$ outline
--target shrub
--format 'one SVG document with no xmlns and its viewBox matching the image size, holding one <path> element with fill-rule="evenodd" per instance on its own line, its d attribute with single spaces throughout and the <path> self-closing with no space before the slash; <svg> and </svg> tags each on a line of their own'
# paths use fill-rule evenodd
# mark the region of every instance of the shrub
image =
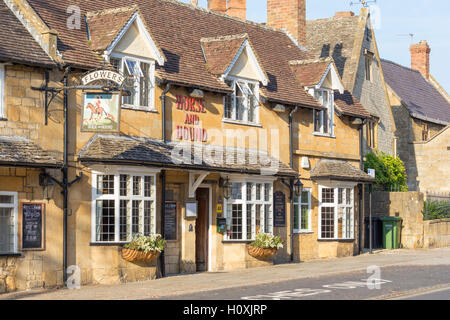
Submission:
<svg viewBox="0 0 450 320">
<path fill-rule="evenodd" d="M 386 190 L 396 190 L 404 192 L 408 191 L 407 182 L 407 177 L 405 169 L 404 164 L 399 158 L 395 158 L 381 152 L 375 153 L 370 153 L 366 155 L 365 168 L 366 172 L 369 169 L 375 169 L 376 173 L 376 185 L 385 189 Z"/>
<path fill-rule="evenodd" d="M 158 234 L 147 236 L 137 235 L 133 237 L 132 241 L 128 244 L 124 245 L 124 248 L 133 250 L 142 251 L 148 253 L 154 251 L 160 252 L 164 251 L 165 243 L 166 245 L 166 240 L 162 238 L 162 236 Z"/>
<path fill-rule="evenodd" d="M 280 237 L 269 234 L 264 233 L 260 233 L 256 236 L 256 240 L 250 244 L 255 247 L 266 249 L 279 249 L 283 248 L 283 243 Z"/>
<path fill-rule="evenodd" d="M 429 200 L 425 202 L 424 207 L 423 215 L 425 220 L 432 220 L 450 218 L 450 202 L 442 201 L 433 201 Z"/>
</svg>

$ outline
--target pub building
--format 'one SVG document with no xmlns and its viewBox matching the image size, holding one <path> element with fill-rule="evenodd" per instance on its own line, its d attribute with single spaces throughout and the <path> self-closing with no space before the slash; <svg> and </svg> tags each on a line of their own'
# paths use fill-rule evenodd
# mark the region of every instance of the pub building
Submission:
<svg viewBox="0 0 450 320">
<path fill-rule="evenodd" d="M 9 46 L 11 54 L 1 57 L 2 119 L 0 123 L 0 277 L 0 290 L 61 286 L 79 270 L 81 285 L 96 283 L 104 284 L 152 279 L 170 274 L 239 269 L 287 262 L 358 254 L 360 247 L 360 190 L 364 184 L 374 180 L 360 169 L 360 136 L 362 125 L 371 116 L 344 87 L 332 59 L 316 59 L 300 45 L 301 41 L 282 30 L 216 12 L 170 0 L 99 0 L 79 1 L 82 16 L 80 28 L 68 28 L 60 12 L 66 12 L 66 4 L 55 1 L 49 6 L 38 0 L 10 0 L 0 14 L 17 27 L 15 33 L 1 33 L 0 40 Z M 121 248 L 136 234 L 162 234 L 167 241 L 163 256 L 150 264 L 129 262 L 122 259 Z M 285 244 L 272 259 L 257 259 L 249 254 L 248 246 L 260 231 L 280 236 Z M 40 55 L 23 53 L 19 47 L 26 47 Z M 29 241 L 37 234 L 41 241 Z"/>
</svg>

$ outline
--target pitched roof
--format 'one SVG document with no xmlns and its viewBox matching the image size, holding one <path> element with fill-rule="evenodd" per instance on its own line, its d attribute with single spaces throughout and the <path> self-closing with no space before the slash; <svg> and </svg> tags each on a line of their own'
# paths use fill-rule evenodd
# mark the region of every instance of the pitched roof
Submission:
<svg viewBox="0 0 450 320">
<path fill-rule="evenodd" d="M 329 67 L 333 60 L 327 57 L 327 58 L 292 61 L 290 62 L 290 66 L 293 72 L 300 83 L 305 86 L 314 86 L 318 84 L 322 79 Z"/>
<path fill-rule="evenodd" d="M 88 23 L 91 42 L 90 48 L 95 51 L 106 50 L 117 37 L 137 10 L 136 6 L 120 8 L 114 10 L 101 11 L 93 12 L 89 12 L 86 14 Z"/>
<path fill-rule="evenodd" d="M 334 60 L 340 75 L 343 80 L 345 87 L 350 90 L 353 90 L 352 78 L 356 75 L 358 65 L 356 59 L 352 59 L 352 55 L 355 43 L 355 38 L 358 33 L 358 25 L 362 16 L 354 16 L 350 17 L 346 17 L 311 20 L 307 21 L 306 25 L 307 43 L 306 48 L 316 57 L 332 57 Z"/>
<path fill-rule="evenodd" d="M 299 60 L 312 58 L 312 56 L 298 47 L 285 32 L 267 27 L 262 25 L 219 14 L 171 0 L 78 0 L 77 3 L 81 9 L 81 14 L 103 8 L 104 10 L 123 7 L 127 5 L 137 5 L 146 23 L 167 59 L 166 65 L 157 67 L 158 76 L 175 84 L 197 87 L 220 92 L 230 92 L 230 88 L 216 76 L 210 73 L 205 62 L 201 46 L 201 39 L 246 33 L 261 61 L 262 66 L 269 78 L 269 84 L 261 89 L 261 95 L 274 102 L 313 107 L 320 107 L 317 101 L 298 85 L 290 69 L 288 62 L 292 60 Z M 99 59 L 88 46 L 86 35 L 86 25 L 83 20 L 81 29 L 67 29 L 66 21 L 69 16 L 66 12 L 67 4 L 62 1 L 28 0 L 33 8 L 52 29 L 56 29 L 60 34 L 58 48 L 66 62 L 73 65 L 88 68 L 98 67 Z"/>
<path fill-rule="evenodd" d="M 241 34 L 239 35 L 229 36 L 214 38 L 204 38 L 200 39 L 202 48 L 208 68 L 210 72 L 216 75 L 223 75 L 226 71 L 236 56 L 239 50 L 248 38 L 248 34 Z"/>
<path fill-rule="evenodd" d="M 0 1 L 0 30 L 3 30 L 0 33 L 0 60 L 47 67 L 55 66 L 55 63 L 40 46 L 13 13 L 9 10 L 4 1 Z"/>
<path fill-rule="evenodd" d="M 16 137 L 10 137 L 0 136 L 0 165 L 20 166 L 45 167 L 49 167 L 54 168 L 59 167 L 63 164 L 58 160 L 52 154 L 47 151 L 42 150 L 41 148 L 26 138 Z"/>
<path fill-rule="evenodd" d="M 411 116 L 420 119 L 445 125 L 450 124 L 450 104 L 439 92 L 434 86 L 425 79 L 419 71 L 416 71 L 387 60 L 382 60 L 382 66 L 386 82 L 402 101 L 405 106 L 409 109 Z"/>
<path fill-rule="evenodd" d="M 88 163 L 104 163 L 127 164 L 135 163 L 172 168 L 180 168 L 220 172 L 226 172 L 246 174 L 271 174 L 281 176 L 295 176 L 298 174 L 286 165 L 274 158 L 262 153 L 255 151 L 232 148 L 228 148 L 214 147 L 203 145 L 199 148 L 186 144 L 186 148 L 190 151 L 189 163 L 185 163 L 185 159 L 177 149 L 180 145 L 165 144 L 161 141 L 150 139 L 120 136 L 104 135 L 96 135 L 91 140 L 79 153 L 79 160 Z"/>
<path fill-rule="evenodd" d="M 341 113 L 348 116 L 354 116 L 366 118 L 370 118 L 371 116 L 370 114 L 354 96 L 346 89 L 342 95 L 337 89 L 334 93 L 334 101 L 336 106 Z"/>
<path fill-rule="evenodd" d="M 347 162 L 344 161 L 321 159 L 315 166 L 311 171 L 311 179 L 316 180 L 325 179 L 342 181 L 365 182 L 375 182 L 375 179 L 371 176 Z"/>
</svg>

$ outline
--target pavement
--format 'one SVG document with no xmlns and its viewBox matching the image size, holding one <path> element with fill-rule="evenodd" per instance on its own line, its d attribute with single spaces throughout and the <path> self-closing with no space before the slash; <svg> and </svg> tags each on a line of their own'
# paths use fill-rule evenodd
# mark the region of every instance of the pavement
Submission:
<svg viewBox="0 0 450 320">
<path fill-rule="evenodd" d="M 214 272 L 172 276 L 157 280 L 111 285 L 97 285 L 83 286 L 77 290 L 62 289 L 58 290 L 47 290 L 43 289 L 12 293 L 0 295 L 0 300 L 133 300 L 156 299 L 171 299 L 183 296 L 234 288 L 267 285 L 296 280 L 316 278 L 355 273 L 367 273 L 368 266 L 377 266 L 381 268 L 398 267 L 408 267 L 421 266 L 425 267 L 440 266 L 450 266 L 450 248 L 432 249 L 414 250 L 402 249 L 390 251 L 377 251 L 373 255 L 365 254 L 359 256 L 279 265 L 267 267 L 223 272 Z"/>
</svg>

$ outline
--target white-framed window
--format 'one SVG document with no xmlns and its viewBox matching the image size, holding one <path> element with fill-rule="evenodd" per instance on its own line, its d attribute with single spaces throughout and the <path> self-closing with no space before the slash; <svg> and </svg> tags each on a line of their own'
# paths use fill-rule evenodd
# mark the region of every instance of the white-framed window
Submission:
<svg viewBox="0 0 450 320">
<path fill-rule="evenodd" d="M 345 186 L 343 187 L 331 187 L 319 186 L 319 239 L 326 240 L 353 240 L 355 236 L 354 205 L 354 187 Z"/>
<path fill-rule="evenodd" d="M 5 109 L 4 104 L 5 96 L 4 98 L 5 84 L 5 66 L 2 64 L 0 64 L 0 119 L 4 118 L 5 116 Z"/>
<path fill-rule="evenodd" d="M 231 198 L 225 201 L 226 207 L 226 214 L 228 229 L 228 233 L 225 237 L 225 240 L 238 241 L 254 240 L 259 232 L 273 234 L 273 182 L 244 181 L 232 182 L 232 194 Z"/>
<path fill-rule="evenodd" d="M 307 232 L 312 232 L 311 221 L 311 189 L 304 188 L 302 192 L 301 196 L 295 198 L 294 203 L 294 232 L 298 233 Z"/>
<path fill-rule="evenodd" d="M 110 58 L 110 62 L 117 70 L 121 72 L 127 77 L 132 77 L 134 81 L 128 89 L 132 91 L 130 96 L 124 96 L 122 102 L 125 107 L 130 107 L 145 110 L 155 110 L 155 62 L 151 60 L 146 60 L 139 58 L 126 56 L 122 56 L 114 53 Z"/>
<path fill-rule="evenodd" d="M 314 133 L 332 136 L 334 135 L 334 91 L 327 89 L 315 89 L 314 94 L 315 97 L 324 108 L 327 108 L 324 110 L 314 110 L 314 120 L 313 118 L 314 126 Z"/>
<path fill-rule="evenodd" d="M 92 208 L 92 242 L 97 243 L 105 243 L 109 242 L 118 243 L 129 242 L 133 236 L 138 234 L 145 235 L 156 234 L 156 174 L 128 173 L 119 173 L 109 174 L 93 173 L 93 180 L 94 182 L 92 194 L 93 201 Z"/>
<path fill-rule="evenodd" d="M 18 194 L 15 192 L 0 192 L 0 254 L 18 253 L 18 250 L 18 209 Z"/>
<path fill-rule="evenodd" d="M 259 122 L 259 82 L 230 77 L 225 82 L 233 89 L 233 93 L 224 97 L 224 119 L 256 124 Z"/>
</svg>

